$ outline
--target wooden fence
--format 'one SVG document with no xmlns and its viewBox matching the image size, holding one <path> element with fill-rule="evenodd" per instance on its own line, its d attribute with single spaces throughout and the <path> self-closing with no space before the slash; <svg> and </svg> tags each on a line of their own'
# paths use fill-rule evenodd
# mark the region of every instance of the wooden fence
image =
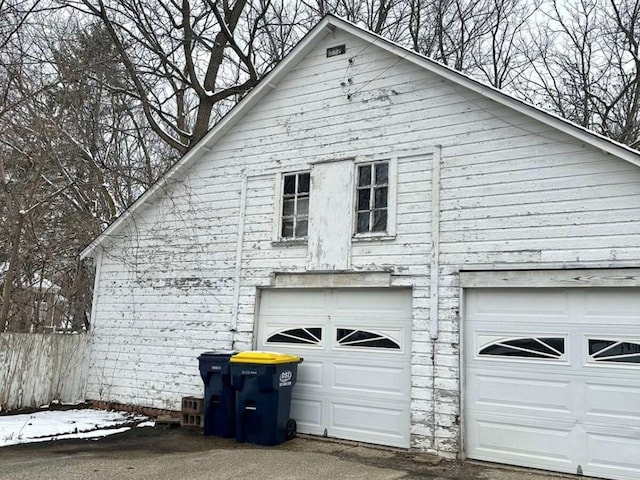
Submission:
<svg viewBox="0 0 640 480">
<path fill-rule="evenodd" d="M 4 411 L 30 407 L 36 408 L 54 401 L 65 403 L 76 403 L 84 400 L 90 339 L 89 335 L 81 334 L 0 333 L 0 409 Z"/>
</svg>

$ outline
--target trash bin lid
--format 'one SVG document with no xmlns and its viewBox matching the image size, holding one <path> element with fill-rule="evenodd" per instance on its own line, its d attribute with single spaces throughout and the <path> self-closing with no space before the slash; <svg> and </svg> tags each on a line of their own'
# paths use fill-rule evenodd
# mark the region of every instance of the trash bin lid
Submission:
<svg viewBox="0 0 640 480">
<path fill-rule="evenodd" d="M 226 356 L 230 357 L 238 353 L 238 351 L 236 350 L 216 350 L 214 351 L 210 351 L 204 352 L 199 356 L 204 357 L 211 357 Z"/>
<path fill-rule="evenodd" d="M 256 351 L 245 351 L 237 354 L 230 358 L 230 363 L 240 363 L 265 364 L 301 363 L 301 357 L 294 355 L 274 352 Z"/>
</svg>

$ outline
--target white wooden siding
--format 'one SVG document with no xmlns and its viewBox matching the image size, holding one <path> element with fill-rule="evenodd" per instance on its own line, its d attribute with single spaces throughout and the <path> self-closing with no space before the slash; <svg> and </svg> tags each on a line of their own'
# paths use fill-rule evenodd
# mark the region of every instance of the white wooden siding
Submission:
<svg viewBox="0 0 640 480">
<path fill-rule="evenodd" d="M 633 240 L 640 230 L 640 169 L 580 143 L 521 114 L 457 86 L 337 29 L 199 160 L 170 183 L 152 205 L 136 213 L 129 226 L 110 241 L 100 259 L 88 397 L 177 409 L 181 396 L 202 393 L 196 358 L 203 350 L 252 347 L 257 286 L 271 285 L 274 272 L 304 272 L 307 260 L 307 246 L 272 243 L 276 173 L 309 169 L 313 162 L 357 157 L 398 158 L 397 226 L 395 240 L 352 242 L 351 260 L 354 271 L 391 271 L 393 286 L 413 286 L 412 403 L 412 444 L 415 448 L 453 454 L 459 450 L 459 286 L 457 272 L 464 266 L 514 265 L 534 268 L 584 264 L 592 268 L 640 261 L 640 246 Z M 434 145 L 442 145 L 438 326 L 439 338 L 435 343 L 429 338 L 431 161 Z M 243 175 L 247 177 L 242 248 L 238 259 L 237 238 Z M 347 54 L 326 59 L 326 48 L 345 42 Z M 238 260 L 241 266 L 239 289 L 234 285 Z M 233 332 L 232 313 L 236 310 L 237 323 Z"/>
</svg>

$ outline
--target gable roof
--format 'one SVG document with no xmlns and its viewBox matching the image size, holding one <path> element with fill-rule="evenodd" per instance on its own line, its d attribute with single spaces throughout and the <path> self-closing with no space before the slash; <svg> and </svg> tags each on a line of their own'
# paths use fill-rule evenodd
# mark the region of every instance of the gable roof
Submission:
<svg viewBox="0 0 640 480">
<path fill-rule="evenodd" d="M 472 78 L 376 34 L 363 29 L 344 19 L 328 14 L 308 33 L 276 67 L 272 70 L 227 114 L 162 177 L 81 252 L 82 259 L 92 256 L 98 246 L 119 230 L 126 220 L 130 217 L 161 190 L 168 181 L 200 158 L 232 128 L 263 98 L 312 50 L 328 35 L 337 28 L 362 40 L 385 50 L 450 81 L 551 127 L 599 150 L 640 166 L 640 153 L 625 145 L 580 126 Z"/>
</svg>

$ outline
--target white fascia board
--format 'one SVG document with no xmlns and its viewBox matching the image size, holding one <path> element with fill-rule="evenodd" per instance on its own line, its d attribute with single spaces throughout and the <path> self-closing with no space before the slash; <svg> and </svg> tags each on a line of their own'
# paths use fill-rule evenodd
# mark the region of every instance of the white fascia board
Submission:
<svg viewBox="0 0 640 480">
<path fill-rule="evenodd" d="M 473 91 L 502 105 L 520 112 L 536 120 L 589 145 L 627 161 L 640 167 L 640 153 L 627 146 L 556 115 L 510 95 L 492 86 L 482 83 L 431 59 L 371 32 L 363 30 L 354 24 L 342 19 L 331 17 L 331 23 L 349 33 L 413 63 L 456 84 Z"/>
<path fill-rule="evenodd" d="M 263 98 L 292 70 L 299 61 L 303 58 L 327 35 L 334 30 L 330 25 L 333 17 L 326 16 L 320 21 L 273 70 L 272 70 L 227 114 L 188 152 L 138 199 L 80 253 L 80 259 L 92 257 L 96 249 L 119 230 L 124 223 L 146 203 L 173 178 L 179 173 L 205 154 Z"/>
</svg>

